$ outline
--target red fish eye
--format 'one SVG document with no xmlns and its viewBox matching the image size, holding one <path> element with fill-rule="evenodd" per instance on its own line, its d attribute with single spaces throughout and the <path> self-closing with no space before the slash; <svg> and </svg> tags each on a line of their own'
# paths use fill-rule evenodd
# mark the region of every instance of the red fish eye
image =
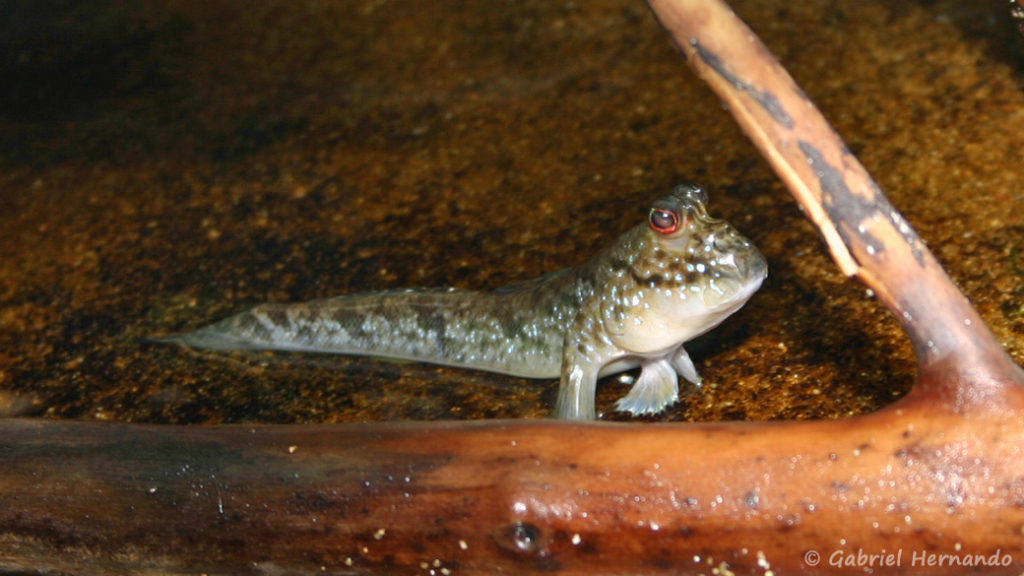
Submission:
<svg viewBox="0 0 1024 576">
<path fill-rule="evenodd" d="M 650 227 L 655 231 L 664 234 L 670 234 L 678 230 L 680 226 L 679 216 L 671 210 L 653 208 L 650 213 L 649 220 Z"/>
</svg>

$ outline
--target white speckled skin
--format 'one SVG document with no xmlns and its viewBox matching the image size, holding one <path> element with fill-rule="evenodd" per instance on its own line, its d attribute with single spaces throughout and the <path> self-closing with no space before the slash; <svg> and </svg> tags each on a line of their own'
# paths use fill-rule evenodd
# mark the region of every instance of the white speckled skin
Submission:
<svg viewBox="0 0 1024 576">
<path fill-rule="evenodd" d="M 266 304 L 190 333 L 156 338 L 198 348 L 226 350 L 267 349 L 355 354 L 423 361 L 537 378 L 562 377 L 555 416 L 570 419 L 595 419 L 595 388 L 598 377 L 639 366 L 643 370 L 629 393 L 617 402 L 617 409 L 637 414 L 658 413 L 678 398 L 677 374 L 698 385 L 701 381 L 682 344 L 709 330 L 740 308 L 761 284 L 768 270 L 762 254 L 729 224 L 706 215 L 706 195 L 698 186 L 686 183 L 652 205 L 649 221 L 629 231 L 586 264 L 486 293 L 452 289 L 416 289 L 358 294 L 294 304 Z"/>
</svg>

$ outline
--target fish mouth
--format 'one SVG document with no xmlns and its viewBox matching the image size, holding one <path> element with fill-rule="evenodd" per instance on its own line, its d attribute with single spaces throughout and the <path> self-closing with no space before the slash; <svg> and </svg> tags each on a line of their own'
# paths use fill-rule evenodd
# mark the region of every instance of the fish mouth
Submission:
<svg viewBox="0 0 1024 576">
<path fill-rule="evenodd" d="M 726 277 L 714 279 L 709 279 L 702 293 L 702 299 L 707 310 L 716 312 L 727 309 L 735 309 L 743 305 L 760 287 L 766 275 L 767 268 L 763 266 L 761 273 L 750 276 Z"/>
<path fill-rule="evenodd" d="M 756 279 L 758 287 L 768 274 L 768 270 L 767 261 L 759 251 L 751 243 L 750 248 L 752 253 L 739 268 L 741 276 L 746 278 L 751 281 Z"/>
<path fill-rule="evenodd" d="M 729 225 L 725 225 L 717 228 L 705 241 L 712 246 L 715 251 L 722 255 L 717 260 L 721 264 L 731 263 L 735 271 L 733 276 L 741 281 L 762 280 L 767 276 L 767 263 L 764 257 L 752 242 L 742 235 Z"/>
<path fill-rule="evenodd" d="M 768 265 L 764 257 L 752 243 L 733 229 L 727 228 L 717 232 L 709 242 L 720 254 L 717 259 L 717 276 L 707 280 L 703 293 L 705 304 L 710 309 L 723 309 L 741 306 L 758 290 L 768 274 Z"/>
</svg>

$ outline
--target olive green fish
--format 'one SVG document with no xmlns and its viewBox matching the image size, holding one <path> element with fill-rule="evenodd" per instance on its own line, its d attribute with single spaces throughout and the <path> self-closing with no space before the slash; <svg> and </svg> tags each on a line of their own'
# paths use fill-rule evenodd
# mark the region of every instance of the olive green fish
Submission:
<svg viewBox="0 0 1024 576">
<path fill-rule="evenodd" d="M 763 255 L 728 223 L 707 215 L 707 193 L 694 184 L 683 184 L 651 205 L 647 221 L 633 228 L 587 263 L 488 292 L 455 289 L 414 289 L 362 293 L 292 304 L 266 304 L 189 333 L 160 336 L 154 340 L 213 350 L 265 349 L 362 355 L 413 360 L 535 378 L 561 378 L 555 417 L 581 420 L 594 419 L 596 379 L 639 366 L 642 370 L 627 394 L 616 402 L 617 409 L 638 415 L 658 413 L 679 398 L 678 375 L 699 386 L 700 378 L 683 344 L 715 327 L 744 304 L 760 286 L 768 271 Z"/>
</svg>

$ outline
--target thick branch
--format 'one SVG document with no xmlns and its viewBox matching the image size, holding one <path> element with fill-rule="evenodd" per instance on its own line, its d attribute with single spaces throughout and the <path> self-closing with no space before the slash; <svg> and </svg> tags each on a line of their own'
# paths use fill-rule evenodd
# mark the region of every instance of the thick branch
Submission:
<svg viewBox="0 0 1024 576">
<path fill-rule="evenodd" d="M 1024 432 L 1012 413 L 969 425 L 956 414 L 930 415 L 922 408 L 845 421 L 673 427 L 524 421 L 505 422 L 266 427 L 161 427 L 0 420 L 0 573 L 15 570 L 87 574 L 163 573 L 412 574 L 699 574 L 821 571 L 863 573 L 861 566 L 831 567 L 828 557 L 838 551 L 906 550 L 902 568 L 912 571 L 911 552 L 1006 556 L 1011 565 L 994 568 L 1018 574 L 1023 566 L 1024 495 L 1016 479 Z M 926 570 L 932 574 L 962 572 L 948 566 Z M 812 550 L 822 555 L 817 567 L 805 556 Z"/>
</svg>

